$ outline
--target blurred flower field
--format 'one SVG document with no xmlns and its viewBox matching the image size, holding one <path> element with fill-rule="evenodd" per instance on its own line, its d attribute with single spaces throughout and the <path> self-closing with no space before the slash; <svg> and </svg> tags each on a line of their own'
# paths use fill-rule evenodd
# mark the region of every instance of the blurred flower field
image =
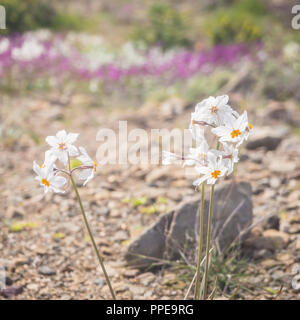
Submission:
<svg viewBox="0 0 300 320">
<path fill-rule="evenodd" d="M 157 47 L 146 47 L 142 45 L 135 45 L 130 42 L 125 43 L 122 47 L 115 50 L 108 45 L 100 36 L 91 36 L 87 34 L 70 33 L 65 36 L 51 33 L 50 31 L 45 30 L 2 38 L 0 44 L 0 66 L 2 82 L 9 78 L 23 82 L 32 79 L 32 81 L 47 80 L 54 85 L 63 80 L 77 79 L 79 81 L 96 81 L 114 84 L 125 84 L 129 81 L 145 81 L 148 77 L 160 83 L 172 84 L 177 81 L 188 79 L 196 74 L 207 74 L 213 72 L 218 66 L 231 67 L 242 60 L 252 59 L 260 45 L 235 44 L 217 45 L 210 49 L 195 50 L 175 49 L 164 51 Z"/>
</svg>

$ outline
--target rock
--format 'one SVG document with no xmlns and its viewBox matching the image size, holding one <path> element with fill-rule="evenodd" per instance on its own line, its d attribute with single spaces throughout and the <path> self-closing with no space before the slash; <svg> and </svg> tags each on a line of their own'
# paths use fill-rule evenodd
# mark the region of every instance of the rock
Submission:
<svg viewBox="0 0 300 320">
<path fill-rule="evenodd" d="M 284 154 L 287 153 L 298 155 L 300 154 L 299 146 L 300 142 L 300 137 L 298 136 L 293 136 L 288 138 L 283 141 L 279 148 L 279 151 Z"/>
<path fill-rule="evenodd" d="M 280 219 L 277 215 L 273 215 L 269 217 L 263 222 L 263 228 L 267 230 L 268 229 L 272 229 L 279 230 L 280 224 Z"/>
<path fill-rule="evenodd" d="M 171 258 L 175 258 L 181 248 L 185 247 L 188 241 L 192 242 L 189 248 L 195 248 L 195 236 L 199 229 L 197 214 L 198 208 L 200 204 L 200 194 L 198 194 L 182 203 L 179 207 L 168 213 L 160 217 L 158 221 L 151 226 L 129 245 L 126 257 L 128 264 L 138 267 L 148 266 L 155 261 L 149 257 L 160 259 L 167 256 Z M 252 214 L 251 188 L 250 184 L 246 182 L 241 182 L 237 183 L 226 183 L 216 187 L 214 199 L 213 224 L 213 238 L 218 250 L 223 251 L 234 242 L 245 238 L 249 233 L 244 231 L 252 222 L 253 212 Z M 208 192 L 204 205 L 204 223 L 207 224 L 209 203 L 208 196 Z M 141 256 L 148 256 L 147 260 Z"/>
<path fill-rule="evenodd" d="M 165 166 L 165 167 L 156 168 L 156 169 L 150 171 L 150 173 L 146 176 L 146 180 L 147 184 L 151 185 L 158 180 L 162 180 L 165 181 L 170 179 L 170 168 L 169 166 Z"/>
<path fill-rule="evenodd" d="M 168 213 L 161 216 L 157 222 L 153 224 L 146 230 L 136 239 L 129 245 L 125 258 L 128 264 L 134 266 L 138 268 L 148 266 L 155 261 L 150 257 L 159 258 L 163 258 L 165 250 L 166 232 L 168 231 L 174 212 L 172 211 Z"/>
<path fill-rule="evenodd" d="M 34 291 L 38 291 L 39 289 L 39 285 L 36 283 L 31 283 L 29 284 L 28 284 L 26 288 L 29 290 Z"/>
<path fill-rule="evenodd" d="M 272 102 L 272 103 L 268 105 L 267 109 L 264 110 L 262 116 L 264 119 L 271 120 L 272 122 L 276 121 L 280 121 L 280 123 L 285 123 L 287 124 L 296 126 L 300 124 L 300 116 L 299 111 L 297 111 L 295 107 L 290 104 L 279 102 Z"/>
<path fill-rule="evenodd" d="M 276 270 L 278 271 L 273 272 L 271 276 L 272 279 L 275 280 L 280 280 L 285 277 L 286 277 L 286 273 L 281 270 Z"/>
<path fill-rule="evenodd" d="M 23 291 L 23 287 L 21 286 L 11 286 L 4 289 L 0 290 L 0 295 L 1 295 L 6 298 L 11 298 L 22 293 Z"/>
<path fill-rule="evenodd" d="M 96 208 L 94 207 L 93 209 L 97 215 L 102 216 L 108 217 L 107 216 L 109 215 L 110 211 L 110 209 L 106 207 L 96 207 Z"/>
<path fill-rule="evenodd" d="M 227 183 L 216 188 L 214 199 L 214 207 L 212 223 L 213 225 L 213 237 L 218 251 L 223 251 L 227 248 L 234 242 L 243 239 L 243 233 L 247 227 L 251 226 L 253 215 L 252 211 L 251 190 L 251 185 L 245 182 L 241 182 L 236 184 L 232 183 Z M 182 208 L 175 212 L 173 220 L 168 235 L 167 242 L 169 249 L 175 246 L 178 248 L 183 248 L 186 242 L 189 237 L 194 238 L 195 232 L 195 226 L 197 234 L 199 229 L 199 219 L 196 219 L 196 215 L 197 209 L 200 203 L 196 199 L 196 202 L 185 203 Z M 208 220 L 209 200 L 206 198 L 204 205 L 204 230 L 206 230 L 207 220 Z"/>
<path fill-rule="evenodd" d="M 265 259 L 269 258 L 273 255 L 272 251 L 271 251 L 267 249 L 262 249 L 258 250 L 255 250 L 253 254 L 253 258 L 257 260 L 261 259 Z"/>
<path fill-rule="evenodd" d="M 100 288 L 102 288 L 106 283 L 107 282 L 103 279 L 97 278 L 99 279 L 95 279 L 94 284 L 98 286 Z"/>
<path fill-rule="evenodd" d="M 39 274 L 48 276 L 55 275 L 56 275 L 56 271 L 50 267 L 46 265 L 42 266 L 41 266 L 38 271 L 39 273 Z"/>
<path fill-rule="evenodd" d="M 296 240 L 295 249 L 300 251 L 300 238 L 299 238 Z"/>
<path fill-rule="evenodd" d="M 281 183 L 281 179 L 277 177 L 272 177 L 270 180 L 270 186 L 274 189 L 276 189 L 280 187 Z"/>
<path fill-rule="evenodd" d="M 262 236 L 253 236 L 255 237 L 251 237 L 245 240 L 243 244 L 243 251 L 247 253 L 247 255 L 251 255 L 251 251 L 249 251 L 249 249 L 260 250 L 264 249 L 273 251 L 275 250 L 273 241 L 270 239 L 266 238 Z"/>
<path fill-rule="evenodd" d="M 22 219 L 24 217 L 25 213 L 23 208 L 19 207 L 9 207 L 7 211 L 7 214 L 9 218 L 14 219 Z"/>
<path fill-rule="evenodd" d="M 297 161 L 289 161 L 284 157 L 277 157 L 273 159 L 272 159 L 269 165 L 269 169 L 274 172 L 279 173 L 287 173 L 285 174 L 292 172 L 296 169 L 297 165 Z"/>
<path fill-rule="evenodd" d="M 263 232 L 263 237 L 266 239 L 270 240 L 272 243 L 274 248 L 277 249 L 283 249 L 288 244 L 289 240 L 289 236 L 287 233 L 280 231 L 272 229 L 270 229 Z"/>
<path fill-rule="evenodd" d="M 116 232 L 112 238 L 113 241 L 123 241 L 128 239 L 128 235 L 126 231 L 120 230 Z"/>
<path fill-rule="evenodd" d="M 11 286 L 13 284 L 13 280 L 8 276 L 5 277 L 5 282 L 6 286 Z"/>
<path fill-rule="evenodd" d="M 289 135 L 290 131 L 291 130 L 287 127 L 283 126 L 277 126 L 275 131 L 273 127 L 266 127 L 256 128 L 251 135 L 250 141 L 246 144 L 246 148 L 249 150 L 254 150 L 263 147 L 268 150 L 275 150 L 279 145 L 283 139 Z"/>
</svg>

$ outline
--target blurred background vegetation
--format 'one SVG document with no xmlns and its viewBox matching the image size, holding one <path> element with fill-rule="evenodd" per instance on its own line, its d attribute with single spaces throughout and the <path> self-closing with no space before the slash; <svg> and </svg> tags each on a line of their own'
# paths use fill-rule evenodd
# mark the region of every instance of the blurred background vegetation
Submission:
<svg viewBox="0 0 300 320">
<path fill-rule="evenodd" d="M 29 32 L 45 29 L 58 36 L 76 33 L 81 35 L 98 36 L 105 41 L 98 44 L 99 53 L 94 50 L 95 45 L 81 39 L 71 44 L 93 58 L 88 61 L 93 64 L 95 60 L 102 67 L 99 61 L 101 55 L 103 61 L 120 67 L 122 59 L 118 55 L 127 44 L 125 56 L 131 61 L 138 60 L 141 50 L 145 57 L 151 48 L 160 48 L 163 53 L 158 58 L 165 62 L 175 52 L 185 50 L 192 53 L 206 51 L 221 45 L 227 46 L 245 43 L 252 52 L 253 66 L 248 68 L 248 89 L 246 93 L 253 92 L 264 97 L 285 100 L 292 95 L 298 97 L 294 89 L 298 85 L 300 32 L 291 28 L 291 8 L 295 1 L 283 0 L 210 0 L 162 1 L 148 0 L 141 2 L 136 0 L 100 1 L 87 0 L 83 2 L 78 0 L 67 1 L 23 0 L 3 0 L 2 4 L 7 10 L 7 29 L 0 31 L 0 35 L 12 37 L 18 34 L 25 35 Z M 228 83 L 245 64 L 249 64 L 248 58 L 239 64 L 228 67 L 227 62 L 222 64 L 223 58 L 217 49 L 211 56 L 218 56 L 221 63 L 216 64 L 213 74 L 204 68 L 183 79 L 172 81 L 161 75 L 159 81 L 148 76 L 128 77 L 122 83 L 122 95 L 129 95 L 128 104 L 138 105 L 149 96 L 159 99 L 176 94 L 191 102 L 200 95 L 213 94 Z M 55 81 L 48 76 L 41 79 L 32 73 L 22 83 L 18 82 L 18 90 L 49 89 Z M 111 100 L 112 92 L 110 87 L 97 78 L 80 84 L 80 88 L 106 96 Z M 0 87 L 5 90 L 10 90 L 14 87 L 10 71 L 9 82 L 3 80 Z M 65 86 L 75 86 L 74 77 L 70 80 L 65 77 L 63 81 Z M 223 53 L 226 61 L 230 59 L 230 53 Z M 114 63 L 110 57 L 112 52 L 115 56 Z M 243 90 L 242 82 L 238 87 Z M 184 65 L 180 71 L 182 77 Z M 253 59 L 253 53 L 258 54 Z M 119 100 L 124 101 L 124 96 Z M 131 46 L 128 50 L 128 42 Z"/>
</svg>

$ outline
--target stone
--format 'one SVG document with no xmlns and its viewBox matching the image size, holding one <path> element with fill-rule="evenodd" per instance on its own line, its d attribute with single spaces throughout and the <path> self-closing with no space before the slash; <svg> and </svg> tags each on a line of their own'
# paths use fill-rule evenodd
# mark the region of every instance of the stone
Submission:
<svg viewBox="0 0 300 320">
<path fill-rule="evenodd" d="M 275 131 L 273 127 L 264 127 L 256 128 L 251 135 L 251 137 L 247 143 L 245 147 L 249 150 L 254 150 L 262 147 L 268 150 L 275 150 L 279 145 L 283 139 L 289 135 L 290 131 L 291 130 L 287 127 L 283 126 L 277 126 Z"/>
<path fill-rule="evenodd" d="M 165 181 L 170 179 L 170 167 L 168 166 L 163 167 L 157 168 L 151 171 L 150 172 L 146 177 L 146 183 L 150 185 L 159 180 L 161 180 Z"/>
<path fill-rule="evenodd" d="M 280 224 L 280 219 L 278 215 L 273 215 L 269 217 L 262 223 L 264 229 L 272 229 L 279 230 Z"/>
<path fill-rule="evenodd" d="M 293 136 L 286 139 L 280 144 L 279 151 L 284 154 L 284 153 L 288 153 L 298 155 L 300 154 L 299 146 L 300 142 L 300 137 L 298 136 Z"/>
<path fill-rule="evenodd" d="M 95 213 L 100 216 L 105 216 L 105 217 L 109 216 L 110 210 L 109 208 L 105 207 L 98 207 L 94 209 Z"/>
<path fill-rule="evenodd" d="M 271 239 L 266 238 L 262 236 L 253 236 L 255 237 L 251 237 L 245 240 L 243 244 L 243 251 L 247 252 L 249 255 L 249 251 L 248 249 L 260 250 L 264 249 L 273 251 L 275 250 L 274 243 Z"/>
<path fill-rule="evenodd" d="M 29 290 L 34 291 L 38 291 L 39 289 L 39 285 L 36 283 L 31 283 L 29 284 L 28 284 L 26 288 Z"/>
<path fill-rule="evenodd" d="M 188 248 L 195 248 L 195 242 L 199 228 L 199 219 L 197 213 L 201 201 L 200 199 L 201 195 L 197 194 L 196 196 L 189 198 L 172 211 L 161 216 L 158 221 L 145 230 L 139 237 L 131 242 L 129 246 L 125 257 L 128 264 L 137 267 L 144 267 L 155 261 L 164 257 L 173 258 L 177 257 L 180 249 L 186 246 L 187 242 L 191 242 Z M 252 195 L 250 183 L 245 182 L 237 183 L 225 183 L 215 188 L 213 218 L 213 231 L 212 236 L 218 250 L 223 251 L 230 246 L 233 242 L 245 239 L 248 235 L 247 227 L 251 225 L 253 216 L 251 195 Z M 207 191 L 204 207 L 204 224 L 207 225 L 209 202 L 209 194 Z"/>
<path fill-rule="evenodd" d="M 261 259 L 265 259 L 269 258 L 273 255 L 272 251 L 271 251 L 267 249 L 262 249 L 258 250 L 255 250 L 253 253 L 253 258 L 257 260 Z"/>
<path fill-rule="evenodd" d="M 295 249 L 300 251 L 300 238 L 299 238 L 296 240 Z"/>
<path fill-rule="evenodd" d="M 13 206 L 8 208 L 7 213 L 8 217 L 12 219 L 23 219 L 23 218 L 25 214 L 24 209 L 20 207 L 13 207 Z"/>
<path fill-rule="evenodd" d="M 287 233 L 273 229 L 270 229 L 263 232 L 263 237 L 266 239 L 270 240 L 272 243 L 274 248 L 277 249 L 281 249 L 285 248 L 289 241 L 289 236 Z"/>
<path fill-rule="evenodd" d="M 94 284 L 98 286 L 100 288 L 102 288 L 106 283 L 107 282 L 103 279 L 98 278 L 94 280 Z"/>
<path fill-rule="evenodd" d="M 270 186 L 274 189 L 276 189 L 280 187 L 281 183 L 281 179 L 277 177 L 272 177 L 270 180 Z"/>
<path fill-rule="evenodd" d="M 56 271 L 52 268 L 46 265 L 44 265 L 40 267 L 38 271 L 40 273 L 38 274 L 49 276 L 56 275 Z"/>
<path fill-rule="evenodd" d="M 0 291 L 0 295 L 1 295 L 6 298 L 11 298 L 20 294 L 23 292 L 23 287 L 21 286 L 12 286 L 5 288 L 1 290 Z"/>
<path fill-rule="evenodd" d="M 300 124 L 300 115 L 299 111 L 297 111 L 295 107 L 290 104 L 275 101 L 268 105 L 267 109 L 263 111 L 262 117 L 265 119 L 273 121 L 280 121 L 280 123 L 285 123 L 291 125 L 296 126 Z"/>
<path fill-rule="evenodd" d="M 153 258 L 163 258 L 165 250 L 166 232 L 168 231 L 174 212 L 172 211 L 168 213 L 161 216 L 158 221 L 153 224 L 147 229 L 136 239 L 131 242 L 128 248 L 126 253 L 125 258 L 128 264 L 139 268 L 143 267 L 148 266 L 154 262 Z"/>
<path fill-rule="evenodd" d="M 277 157 L 273 159 L 272 159 L 269 165 L 269 169 L 274 172 L 279 173 L 287 173 L 285 174 L 292 172 L 296 169 L 297 165 L 297 161 L 289 161 L 284 157 Z"/>
</svg>

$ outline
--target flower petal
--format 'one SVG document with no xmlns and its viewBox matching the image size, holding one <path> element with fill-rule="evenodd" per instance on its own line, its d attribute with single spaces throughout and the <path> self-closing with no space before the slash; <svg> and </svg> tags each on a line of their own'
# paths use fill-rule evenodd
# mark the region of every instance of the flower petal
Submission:
<svg viewBox="0 0 300 320">
<path fill-rule="evenodd" d="M 62 131 L 58 131 L 56 135 L 57 139 L 61 142 L 65 142 L 67 137 L 67 134 L 65 130 L 60 130 Z"/>
<path fill-rule="evenodd" d="M 59 188 L 66 184 L 67 181 L 66 178 L 65 178 L 61 176 L 53 176 L 50 180 L 51 186 L 52 184 L 55 188 Z"/>
<path fill-rule="evenodd" d="M 67 136 L 65 141 L 67 142 L 65 143 L 73 144 L 77 139 L 79 135 L 78 133 L 69 133 Z"/>
<path fill-rule="evenodd" d="M 58 137 L 52 136 L 47 136 L 45 140 L 51 147 L 56 147 L 59 142 L 57 138 Z"/>
<path fill-rule="evenodd" d="M 40 167 L 36 162 L 35 160 L 33 163 L 33 169 L 35 173 L 39 176 L 43 175 L 42 174 L 41 168 Z"/>
</svg>

